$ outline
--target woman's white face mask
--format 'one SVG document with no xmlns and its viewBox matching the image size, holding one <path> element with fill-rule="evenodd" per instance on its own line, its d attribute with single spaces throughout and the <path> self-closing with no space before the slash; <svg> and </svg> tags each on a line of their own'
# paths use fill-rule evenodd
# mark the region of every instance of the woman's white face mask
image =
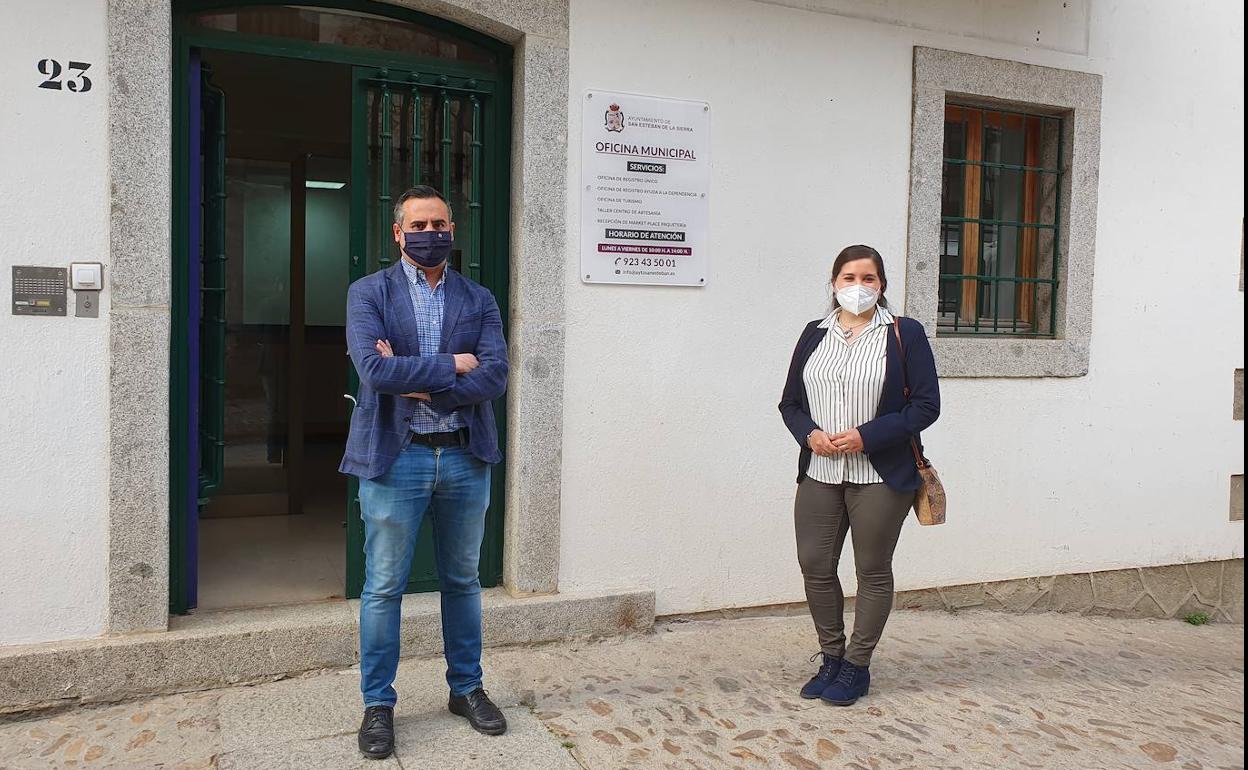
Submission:
<svg viewBox="0 0 1248 770">
<path fill-rule="evenodd" d="M 860 315 L 875 306 L 878 301 L 879 295 L 877 291 L 869 287 L 859 284 L 850 284 L 836 291 L 836 297 L 838 304 L 854 315 Z"/>
</svg>

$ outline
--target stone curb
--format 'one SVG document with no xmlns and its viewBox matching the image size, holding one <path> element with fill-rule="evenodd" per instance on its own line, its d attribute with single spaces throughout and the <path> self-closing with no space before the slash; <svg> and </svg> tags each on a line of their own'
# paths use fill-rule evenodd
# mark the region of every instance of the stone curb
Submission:
<svg viewBox="0 0 1248 770">
<path fill-rule="evenodd" d="M 358 600 L 207 613 L 174 619 L 168 631 L 0 649 L 0 714 L 74 703 L 112 701 L 143 695 L 202 689 L 280 678 L 305 671 L 351 666 L 358 662 Z M 653 591 L 602 594 L 562 594 L 515 598 L 498 589 L 483 594 L 484 645 L 528 644 L 646 630 L 654 625 L 655 601 Z M 402 643 L 404 658 L 440 654 L 442 644 L 437 594 L 420 594 L 407 597 L 403 606 Z"/>
</svg>

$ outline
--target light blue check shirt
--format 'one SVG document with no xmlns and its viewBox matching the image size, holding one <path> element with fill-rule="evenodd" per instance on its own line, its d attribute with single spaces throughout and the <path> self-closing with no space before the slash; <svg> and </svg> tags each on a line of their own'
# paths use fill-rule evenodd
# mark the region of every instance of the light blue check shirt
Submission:
<svg viewBox="0 0 1248 770">
<path fill-rule="evenodd" d="M 418 331 L 419 352 L 421 356 L 439 355 L 443 321 L 445 310 L 445 275 L 435 288 L 431 288 L 422 271 L 403 258 L 401 264 L 409 283 L 409 291 Z M 416 408 L 411 421 L 411 427 L 414 432 L 421 434 L 452 432 L 466 426 L 457 410 L 447 414 L 438 413 L 428 402 L 416 399 Z"/>
</svg>

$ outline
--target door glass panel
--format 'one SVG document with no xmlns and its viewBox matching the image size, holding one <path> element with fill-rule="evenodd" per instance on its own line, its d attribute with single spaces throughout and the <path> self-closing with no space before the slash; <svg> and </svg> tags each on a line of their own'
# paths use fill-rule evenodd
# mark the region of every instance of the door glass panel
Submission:
<svg viewBox="0 0 1248 770">
<path fill-rule="evenodd" d="M 290 164 L 277 162 L 231 159 L 227 165 L 227 235 L 229 288 L 227 292 L 229 333 L 227 340 L 226 483 L 221 496 L 213 505 L 218 509 L 248 505 L 269 512 L 287 512 L 287 481 L 284 465 L 287 437 L 287 355 L 289 343 L 290 261 Z"/>
<path fill-rule="evenodd" d="M 305 304 L 306 324 L 310 327 L 337 327 L 340 333 L 345 324 L 345 299 L 349 278 L 348 266 L 350 250 L 350 191 L 347 186 L 350 166 L 345 159 L 313 157 L 307 161 L 306 194 L 306 285 Z M 335 397 L 341 402 L 341 390 Z"/>
</svg>

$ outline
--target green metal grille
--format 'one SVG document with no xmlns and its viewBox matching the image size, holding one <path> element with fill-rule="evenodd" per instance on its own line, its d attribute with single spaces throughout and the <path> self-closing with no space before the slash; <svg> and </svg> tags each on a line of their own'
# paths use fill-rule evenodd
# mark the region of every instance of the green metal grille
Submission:
<svg viewBox="0 0 1248 770">
<path fill-rule="evenodd" d="M 352 199 L 353 215 L 351 281 L 393 264 L 398 252 L 392 236 L 393 204 L 407 187 L 433 183 L 451 204 L 452 218 L 461 222 L 454 239 L 458 253 L 451 264 L 468 277 L 487 286 L 499 297 L 500 307 L 506 315 L 506 247 L 506 153 L 496 148 L 508 147 L 504 106 L 507 93 L 500 83 L 470 76 L 402 71 L 392 68 L 356 67 L 353 92 Z M 481 575 L 482 585 L 497 585 L 501 579 L 503 467 L 494 470 L 491 504 L 482 551 Z M 363 535 L 357 479 L 350 477 L 348 495 L 348 598 L 358 597 L 363 589 Z M 420 535 L 406 591 L 436 590 L 437 580 L 428 523 Z M 505 435 L 505 404 L 501 400 L 496 405 L 500 436 Z M 358 388 L 358 374 L 349 366 L 349 387 L 354 394 Z"/>
<path fill-rule="evenodd" d="M 938 335 L 998 335 L 1055 338 L 1060 256 L 1060 193 L 1064 176 L 1062 159 L 1063 121 L 1058 116 L 949 103 L 946 112 L 943 163 Z"/>
<path fill-rule="evenodd" d="M 210 84 L 211 71 L 205 66 L 203 76 L 204 113 L 203 250 L 201 254 L 200 389 L 199 445 L 200 449 L 199 492 L 201 499 L 220 488 L 224 474 L 224 454 L 226 327 L 226 268 L 225 223 L 226 105 L 224 93 Z"/>
<path fill-rule="evenodd" d="M 383 68 L 357 73 L 359 84 L 356 108 L 365 115 L 357 129 L 370 138 L 362 156 L 370 170 L 359 182 L 367 188 L 368 227 L 362 251 L 367 255 L 366 264 L 357 264 L 359 275 L 394 264 L 397 254 L 392 239 L 393 205 L 403 191 L 417 184 L 434 184 L 447 199 L 462 226 L 456 233 L 457 252 L 451 265 L 479 283 L 483 280 L 482 268 L 484 191 L 486 171 L 487 106 L 495 103 L 496 84 L 469 77 L 400 72 Z"/>
</svg>

